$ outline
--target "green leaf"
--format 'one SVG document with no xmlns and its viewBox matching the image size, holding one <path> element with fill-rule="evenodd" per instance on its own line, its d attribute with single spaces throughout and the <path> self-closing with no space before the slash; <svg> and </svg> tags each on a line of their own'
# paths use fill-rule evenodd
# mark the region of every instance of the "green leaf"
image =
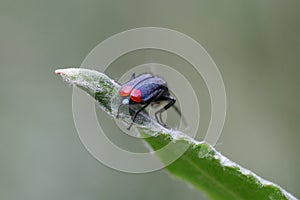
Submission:
<svg viewBox="0 0 300 200">
<path fill-rule="evenodd" d="M 276 184 L 265 180 L 248 170 L 231 161 L 222 155 L 212 146 L 204 142 L 200 142 L 196 141 L 185 134 L 178 131 L 173 131 L 166 129 L 155 123 L 141 123 L 149 120 L 147 115 L 143 115 L 137 125 L 138 129 L 142 135 L 152 136 L 144 139 L 155 151 L 171 143 L 171 147 L 164 152 L 156 151 L 156 154 L 163 163 L 169 163 L 171 157 L 177 156 L 178 152 L 185 150 L 183 154 L 176 160 L 170 164 L 165 168 L 170 174 L 183 180 L 193 186 L 205 192 L 210 199 L 230 200 L 235 199 L 242 199 L 261 200 L 268 199 L 272 200 L 291 199 L 297 199 Z M 99 72 L 85 69 L 73 68 L 68 69 L 61 69 L 54 71 L 58 74 L 60 74 L 65 81 L 80 88 L 85 91 L 98 101 L 101 108 L 114 117 L 114 99 L 120 86 L 106 75 Z M 129 122 L 126 116 L 120 119 Z"/>
</svg>

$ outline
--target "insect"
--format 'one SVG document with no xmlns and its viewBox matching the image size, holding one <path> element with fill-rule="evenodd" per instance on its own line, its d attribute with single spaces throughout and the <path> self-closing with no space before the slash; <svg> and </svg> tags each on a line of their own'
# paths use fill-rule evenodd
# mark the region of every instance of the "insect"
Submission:
<svg viewBox="0 0 300 200">
<path fill-rule="evenodd" d="M 166 125 L 162 119 L 162 113 L 168 109 L 173 106 L 176 112 L 181 116 L 181 112 L 175 105 L 176 99 L 170 95 L 169 89 L 166 81 L 161 78 L 148 73 L 141 74 L 137 76 L 133 73 L 129 81 L 121 85 L 121 87 L 119 90 L 119 95 L 121 98 L 121 103 L 118 109 L 117 116 L 118 118 L 120 107 L 127 105 L 130 107 L 131 105 L 138 104 L 142 106 L 136 111 L 130 113 L 132 121 L 130 125 L 127 129 L 130 129 L 139 113 L 152 103 L 159 103 L 163 101 L 167 101 L 166 105 L 155 113 L 155 118 L 158 123 L 166 127 Z"/>
</svg>

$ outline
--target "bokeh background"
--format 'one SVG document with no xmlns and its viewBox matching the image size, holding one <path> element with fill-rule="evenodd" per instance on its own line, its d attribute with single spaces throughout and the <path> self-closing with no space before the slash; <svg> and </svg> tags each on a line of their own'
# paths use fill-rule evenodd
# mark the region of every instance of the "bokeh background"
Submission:
<svg viewBox="0 0 300 200">
<path fill-rule="evenodd" d="M 300 0 L 208 1 L 90 1 L 65 1 L 0 0 L 0 200 L 24 199 L 28 200 L 49 199 L 77 200 L 82 199 L 94 200 L 99 199 L 206 199 L 202 193 L 171 177 L 162 170 L 140 175 L 122 173 L 108 168 L 97 161 L 86 151 L 79 139 L 73 122 L 71 105 L 72 89 L 62 82 L 53 72 L 57 67 L 79 66 L 88 53 L 100 42 L 112 35 L 131 28 L 147 26 L 155 26 L 173 29 L 189 35 L 205 47 L 218 66 L 224 80 L 228 101 L 228 109 L 226 123 L 222 135 L 216 148 L 229 158 L 267 179 L 277 183 L 296 196 L 300 198 L 300 146 L 300 124 L 299 62 L 300 44 Z M 138 57 L 143 61 L 155 61 L 160 60 L 149 52 L 144 52 L 143 57 Z M 126 66 L 136 62 L 137 55 L 126 59 Z M 109 72 L 113 74 L 119 69 L 116 67 Z M 170 62 L 179 63 L 169 57 Z M 116 63 L 122 64 L 119 59 Z"/>
</svg>

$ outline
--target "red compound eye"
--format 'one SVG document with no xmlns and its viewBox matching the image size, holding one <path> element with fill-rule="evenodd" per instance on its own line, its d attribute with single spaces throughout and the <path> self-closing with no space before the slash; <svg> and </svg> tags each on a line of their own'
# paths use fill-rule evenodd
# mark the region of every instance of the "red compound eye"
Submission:
<svg viewBox="0 0 300 200">
<path fill-rule="evenodd" d="M 132 90 L 132 87 L 130 86 L 123 86 L 120 90 L 119 92 L 120 96 L 124 97 L 129 96 Z"/>
<path fill-rule="evenodd" d="M 141 102 L 141 100 L 142 94 L 141 96 L 141 91 L 137 89 L 133 89 L 130 95 L 131 100 L 135 102 Z"/>
</svg>

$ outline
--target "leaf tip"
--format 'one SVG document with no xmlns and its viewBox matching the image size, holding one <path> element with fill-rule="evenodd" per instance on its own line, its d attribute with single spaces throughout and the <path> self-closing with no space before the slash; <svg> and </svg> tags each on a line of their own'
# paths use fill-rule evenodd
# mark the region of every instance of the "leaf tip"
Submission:
<svg viewBox="0 0 300 200">
<path fill-rule="evenodd" d="M 53 72 L 55 72 L 55 74 L 59 75 L 63 74 L 63 69 L 57 69 Z"/>
</svg>

